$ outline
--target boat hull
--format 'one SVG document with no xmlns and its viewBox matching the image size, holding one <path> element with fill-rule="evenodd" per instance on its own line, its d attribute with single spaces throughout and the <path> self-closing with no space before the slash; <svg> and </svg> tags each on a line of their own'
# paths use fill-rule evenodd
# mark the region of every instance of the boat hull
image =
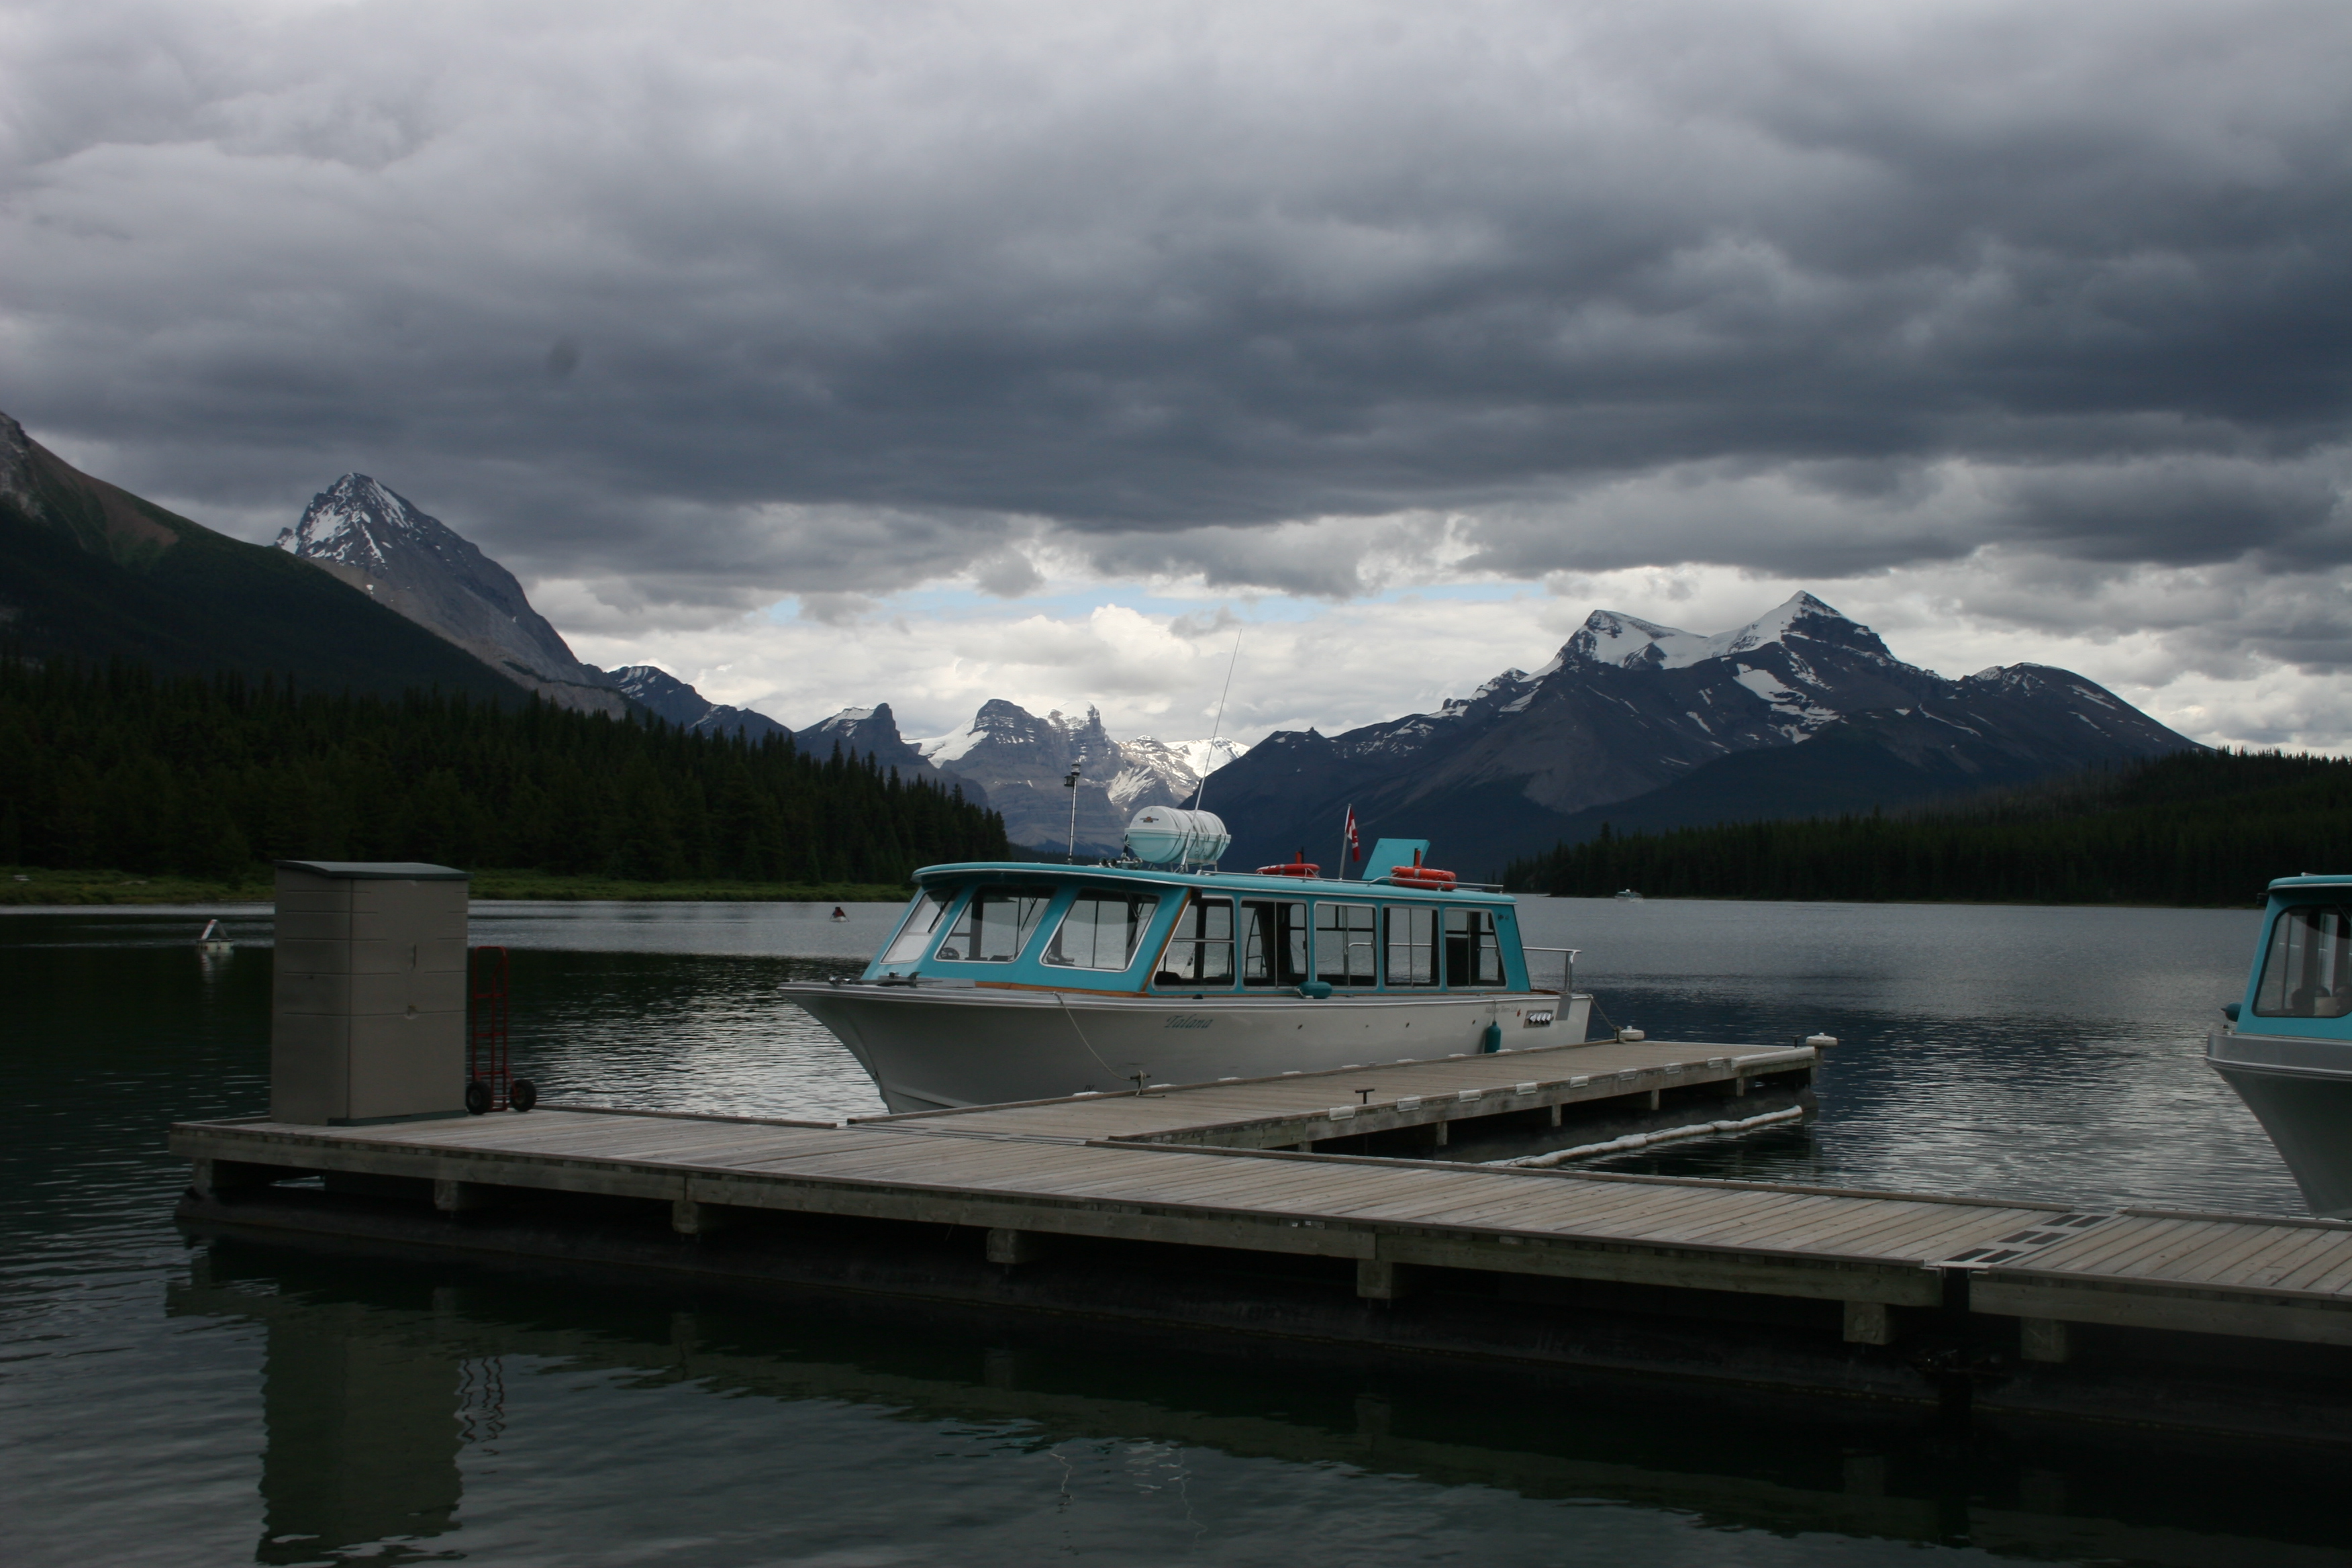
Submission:
<svg viewBox="0 0 2352 1568">
<path fill-rule="evenodd" d="M 2352 1218 L 2352 1041 L 2217 1032 L 2208 1037 L 2207 1060 L 2255 1115 L 2289 1168 L 2315 1215 Z"/>
<path fill-rule="evenodd" d="M 907 1112 L 1117 1090 L 1134 1087 L 1139 1073 L 1152 1083 L 1192 1083 L 1480 1052 L 1490 1026 L 1499 1026 L 1504 1049 L 1583 1040 L 1591 998 L 1543 993 L 1345 996 L 1318 1000 L 1289 994 L 1186 997 L 1118 995 L 1011 988 L 797 984 L 782 989 L 841 1040 L 871 1075 L 890 1111 Z M 1554 1022 L 1531 1027 L 1528 1018 L 1546 1013 Z"/>
</svg>

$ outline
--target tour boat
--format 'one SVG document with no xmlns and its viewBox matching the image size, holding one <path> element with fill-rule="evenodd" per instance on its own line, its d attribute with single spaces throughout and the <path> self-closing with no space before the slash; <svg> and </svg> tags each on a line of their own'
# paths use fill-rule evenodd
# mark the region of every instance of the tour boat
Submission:
<svg viewBox="0 0 2352 1568">
<path fill-rule="evenodd" d="M 1152 807 L 1129 825 L 1126 858 L 1093 867 L 979 861 L 923 868 L 902 919 L 860 975 L 781 988 L 840 1038 L 871 1075 L 891 1111 L 912 1111 L 1489 1052 L 1583 1040 L 1591 1002 L 1564 973 L 1556 990 L 1533 984 L 1512 898 L 1421 864 L 1425 841 L 1381 840 L 1360 879 L 1328 878 L 1304 858 L 1244 873 L 1217 868 L 1228 838 L 1213 814 Z"/>
<path fill-rule="evenodd" d="M 2206 1059 L 2258 1118 L 2296 1181 L 2314 1215 L 2352 1218 L 2352 875 L 2305 875 L 2273 880 L 2245 994 L 2221 1009 L 2227 1023 L 2208 1036 Z"/>
</svg>

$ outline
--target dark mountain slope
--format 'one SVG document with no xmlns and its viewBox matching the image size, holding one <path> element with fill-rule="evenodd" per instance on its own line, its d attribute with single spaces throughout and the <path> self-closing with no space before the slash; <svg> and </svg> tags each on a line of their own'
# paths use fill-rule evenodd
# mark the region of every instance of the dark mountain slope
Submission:
<svg viewBox="0 0 2352 1568">
<path fill-rule="evenodd" d="M 520 690 L 486 665 L 354 589 L 283 552 L 235 541 L 74 468 L 28 437 L 16 422 L 0 414 L 0 638 L 33 657 L 124 658 L 176 671 L 231 670 L 296 678 L 306 686 L 387 693 L 428 687 L 494 699 L 519 698 Z"/>
<path fill-rule="evenodd" d="M 1604 823 L 1619 834 L 1892 809 L 2029 782 L 2083 768 L 2129 765 L 2152 754 L 2126 736 L 2087 730 L 2075 712 L 2084 700 L 2122 702 L 2082 678 L 2048 667 L 2019 665 L 1970 677 L 1958 683 L 1961 700 L 1863 712 L 1825 726 L 1803 745 L 1733 753 L 1656 791 L 1568 816 L 1559 822 L 1559 842 L 1573 845 L 1596 836 Z M 2061 705 L 2046 700 L 2053 687 L 2074 692 L 2077 705 Z"/>
</svg>

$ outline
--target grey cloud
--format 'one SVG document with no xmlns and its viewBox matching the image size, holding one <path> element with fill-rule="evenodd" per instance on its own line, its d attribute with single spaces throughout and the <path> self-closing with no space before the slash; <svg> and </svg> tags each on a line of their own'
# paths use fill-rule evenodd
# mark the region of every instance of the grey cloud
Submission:
<svg viewBox="0 0 2352 1568">
<path fill-rule="evenodd" d="M 527 574 L 625 576 L 680 605 L 882 591 L 948 574 L 1020 593 L 1014 540 L 1058 537 L 1108 572 L 1200 572 L 1209 582 L 1342 597 L 1378 585 L 1386 535 L 1328 520 L 1461 515 L 1474 568 L 1524 574 L 1687 560 L 1824 575 L 1962 558 L 1990 544 L 2112 563 L 2258 559 L 2282 571 L 2352 559 L 2336 527 L 2352 332 L 2352 107 L 2339 79 L 2352 19 L 2338 5 L 1910 7 L 1865 26 L 1829 5 L 1256 6 L 1222 12 L 805 7 L 661 18 L 619 6 L 348 9 L 301 18 L 137 2 L 40 13 L 6 85 L 3 405 L 36 429 L 119 454 L 111 477 L 240 517 L 288 507 L 348 467 L 385 476 Z"/>
</svg>

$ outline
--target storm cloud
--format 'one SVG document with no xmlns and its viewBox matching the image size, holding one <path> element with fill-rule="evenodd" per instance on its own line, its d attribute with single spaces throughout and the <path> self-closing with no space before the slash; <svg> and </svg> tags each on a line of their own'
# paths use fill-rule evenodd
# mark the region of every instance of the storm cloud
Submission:
<svg viewBox="0 0 2352 1568">
<path fill-rule="evenodd" d="M 2198 635 L 2318 668 L 2346 662 L 2347 367 L 2352 367 L 2352 13 L 2339 4 L 1741 3 L 1375 5 L 227 5 L 81 2 L 9 5 L 0 166 L 0 404 L 88 467 L 259 536 L 345 468 L 389 478 L 528 577 L 563 577 L 628 613 L 727 616 L 796 593 L 834 618 L 911 584 L 950 579 L 1018 596 L 1048 563 L 1340 600 L 1432 573 L 1521 579 L 1698 564 L 1780 580 L 1970 568 L 1985 613 L 2052 574 L 2196 573 L 2237 596 Z M 2288 577 L 2317 622 L 2288 635 L 2258 624 L 2263 584 Z"/>
</svg>

